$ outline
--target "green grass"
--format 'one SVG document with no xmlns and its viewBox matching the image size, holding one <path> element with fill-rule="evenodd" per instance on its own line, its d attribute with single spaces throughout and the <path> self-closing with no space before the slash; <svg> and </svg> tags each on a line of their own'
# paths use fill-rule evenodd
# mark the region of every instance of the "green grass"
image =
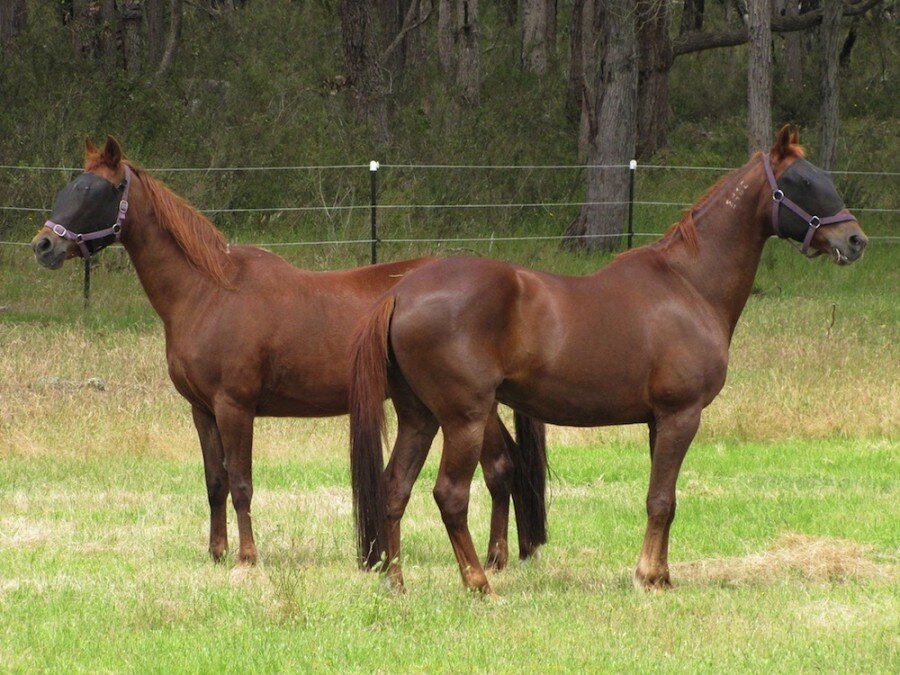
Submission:
<svg viewBox="0 0 900 675">
<path fill-rule="evenodd" d="M 537 565 L 514 566 L 491 579 L 504 601 L 499 605 L 464 593 L 429 490 L 436 466 L 431 461 L 413 497 L 404 531 L 408 593 L 396 595 L 354 568 L 345 459 L 340 454 L 285 457 L 270 451 L 262 432 L 257 464 L 254 511 L 262 564 L 250 571 L 209 562 L 205 555 L 206 511 L 198 452 L 170 459 L 124 451 L 117 457 L 59 457 L 6 451 L 1 464 L 0 607 L 7 619 L 0 628 L 0 660 L 12 670 L 266 670 L 279 669 L 499 671 L 586 669 L 692 671 L 749 670 L 891 672 L 898 666 L 897 524 L 898 520 L 897 445 L 887 440 L 710 444 L 693 447 L 682 475 L 679 513 L 671 539 L 675 591 L 652 596 L 632 589 L 630 579 L 643 531 L 642 505 L 647 473 L 646 452 L 640 444 L 613 442 L 591 447 L 554 444 L 550 542 Z M 845 564 L 818 572 L 813 558 L 780 566 L 764 560 L 746 570 L 745 558 L 777 547 L 783 533 L 801 533 L 837 548 Z M 474 491 L 471 519 L 476 541 L 485 542 L 489 499 L 480 483 Z M 696 561 L 713 562 L 719 571 L 699 574 Z"/>
</svg>

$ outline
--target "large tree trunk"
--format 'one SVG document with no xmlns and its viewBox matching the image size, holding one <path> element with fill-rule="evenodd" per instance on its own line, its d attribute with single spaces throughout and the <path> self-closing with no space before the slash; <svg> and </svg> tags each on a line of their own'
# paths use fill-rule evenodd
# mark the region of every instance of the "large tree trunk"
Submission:
<svg viewBox="0 0 900 675">
<path fill-rule="evenodd" d="M 160 78 L 168 76 L 174 66 L 175 59 L 181 36 L 182 16 L 182 0 L 171 0 L 170 13 L 170 23 L 168 37 L 166 43 L 166 47 L 155 77 Z"/>
<path fill-rule="evenodd" d="M 454 5 L 455 0 L 438 0 L 438 54 L 442 70 L 447 80 L 451 82 L 455 80 L 457 68 L 457 58 L 455 46 L 456 40 L 455 34 Z"/>
<path fill-rule="evenodd" d="M 158 67 L 165 51 L 165 13 L 164 0 L 144 0 L 144 12 L 147 29 L 147 55 L 150 65 L 154 68 Z"/>
<path fill-rule="evenodd" d="M 123 48 L 126 72 L 132 75 L 138 75 L 143 68 L 144 54 L 143 36 L 141 28 L 143 17 L 143 8 L 141 0 L 125 0 L 121 3 L 122 7 L 121 13 Z"/>
<path fill-rule="evenodd" d="M 667 145 L 670 115 L 669 96 L 669 75 L 673 62 L 673 56 L 669 31 L 668 0 L 638 0 L 636 5 L 638 26 L 637 34 L 639 71 L 638 80 L 637 157 L 649 158 L 658 150 Z"/>
<path fill-rule="evenodd" d="M 521 64 L 523 70 L 527 72 L 542 73 L 546 72 L 549 60 L 549 11 L 552 4 L 547 0 L 522 0 L 522 9 Z"/>
<path fill-rule="evenodd" d="M 16 37 L 25 29 L 27 22 L 27 10 L 25 0 L 0 0 L 0 46 L 5 47 L 9 45 L 12 39 Z"/>
<path fill-rule="evenodd" d="M 478 107 L 480 100 L 481 64 L 480 55 L 480 31 L 478 5 L 478 0 L 439 0 L 438 33 L 438 51 L 443 72 L 452 89 L 457 102 L 470 107 Z"/>
<path fill-rule="evenodd" d="M 373 0 L 341 0 L 341 18 L 345 73 L 347 80 L 351 108 L 359 120 L 366 120 L 372 125 L 377 143 L 385 143 L 388 137 L 386 100 L 384 94 L 385 88 L 377 50 L 374 22 L 374 7 Z"/>
<path fill-rule="evenodd" d="M 628 163 L 634 157 L 636 126 L 637 79 L 634 3 L 629 0 L 597 0 L 600 6 L 599 23 L 599 52 L 591 82 L 591 90 L 585 98 L 589 122 L 589 161 L 595 167 L 620 165 L 616 168 L 590 168 L 587 173 L 586 203 L 567 231 L 570 243 L 591 248 L 616 249 L 619 245 L 627 214 Z M 584 239 L 574 238 L 586 234 Z"/>
<path fill-rule="evenodd" d="M 590 26 L 585 27 L 585 7 L 587 3 L 592 4 L 592 0 L 574 0 L 570 24 L 569 62 L 566 107 L 567 117 L 573 121 L 581 116 L 584 87 L 584 57 L 585 31 L 590 31 Z"/>
<path fill-rule="evenodd" d="M 481 67 L 480 50 L 480 31 L 478 7 L 478 0 L 458 0 L 459 22 L 458 35 L 459 39 L 457 85 L 461 102 L 465 105 L 476 108 L 480 102 Z"/>
<path fill-rule="evenodd" d="M 820 33 L 820 40 L 822 96 L 820 117 L 822 121 L 821 142 L 818 163 L 825 170 L 834 168 L 837 155 L 837 145 L 839 129 L 839 85 L 838 81 L 839 61 L 842 43 L 841 38 L 841 19 L 843 7 L 842 0 L 823 0 L 824 12 Z"/>
<path fill-rule="evenodd" d="M 772 88 L 771 0 L 754 0 L 749 3 L 748 25 L 749 41 L 748 64 L 748 144 L 750 155 L 757 150 L 768 149 L 772 139 L 771 98 Z"/>
<path fill-rule="evenodd" d="M 783 53 L 784 61 L 783 70 L 785 74 L 785 82 L 789 91 L 799 93 L 803 88 L 802 58 L 803 54 L 802 43 L 802 36 L 800 32 L 796 31 L 783 34 Z M 798 16 L 799 4 L 796 0 L 777 0 L 777 13 L 782 17 L 789 18 Z"/>
</svg>

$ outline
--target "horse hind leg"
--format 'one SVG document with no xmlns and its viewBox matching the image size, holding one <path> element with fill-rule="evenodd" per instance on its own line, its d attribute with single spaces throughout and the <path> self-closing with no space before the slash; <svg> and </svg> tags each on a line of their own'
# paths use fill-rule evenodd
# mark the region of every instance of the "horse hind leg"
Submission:
<svg viewBox="0 0 900 675">
<path fill-rule="evenodd" d="M 487 412 L 479 418 L 443 423 L 444 445 L 440 467 L 433 493 L 449 536 L 458 563 L 464 586 L 469 589 L 480 591 L 488 595 L 493 595 L 485 573 L 479 561 L 467 523 L 469 498 L 472 478 L 480 457 L 488 415 Z"/>
<path fill-rule="evenodd" d="M 510 456 L 508 444 L 515 442 L 496 413 L 496 406 L 486 424 L 480 461 L 485 481 L 491 496 L 492 503 L 490 533 L 485 565 L 487 569 L 501 570 L 505 568 L 509 560 L 508 537 L 510 499 L 513 487 L 513 474 L 515 467 Z"/>
<path fill-rule="evenodd" d="M 231 401 L 218 401 L 215 408 L 216 420 L 221 437 L 232 503 L 237 515 L 239 538 L 239 562 L 245 564 L 255 564 L 257 560 L 257 551 L 254 540 L 251 521 L 251 504 L 253 492 L 252 473 L 253 415 Z"/>
<path fill-rule="evenodd" d="M 193 406 L 192 410 L 194 423 L 197 431 L 203 456 L 205 477 L 210 513 L 209 553 L 213 561 L 219 562 L 227 550 L 226 506 L 229 489 L 228 475 L 225 466 L 223 445 L 215 418 L 203 409 Z"/>
<path fill-rule="evenodd" d="M 401 558 L 401 521 L 410 497 L 413 486 L 421 471 L 438 428 L 438 424 L 432 413 L 418 400 L 406 384 L 397 377 L 391 377 L 391 395 L 398 418 L 397 438 L 387 466 L 385 470 L 388 526 L 387 574 L 391 584 L 400 589 L 403 585 Z"/>
<path fill-rule="evenodd" d="M 676 504 L 675 486 L 682 462 L 699 426 L 701 410 L 699 406 L 676 412 L 657 415 L 651 429 L 651 438 L 653 442 L 650 480 L 646 504 L 648 520 L 645 537 L 637 567 L 634 574 L 635 587 L 650 590 L 667 588 L 671 586 L 667 555 L 670 529 L 675 516 Z"/>
</svg>

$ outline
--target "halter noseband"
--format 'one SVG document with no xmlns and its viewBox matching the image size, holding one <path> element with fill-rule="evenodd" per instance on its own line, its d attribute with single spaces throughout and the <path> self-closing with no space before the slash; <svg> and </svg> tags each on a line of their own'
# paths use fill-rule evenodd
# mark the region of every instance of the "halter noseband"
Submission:
<svg viewBox="0 0 900 675">
<path fill-rule="evenodd" d="M 93 232 L 83 234 L 70 231 L 64 225 L 47 220 L 43 226 L 60 237 L 77 243 L 85 259 L 90 259 L 94 253 L 98 252 L 106 246 L 102 246 L 92 253 L 85 242 L 106 238 L 111 235 L 115 235 L 115 242 L 120 241 L 122 228 L 128 208 L 128 197 L 131 179 L 131 172 L 127 164 L 124 164 L 124 179 L 125 187 L 118 208 L 118 213 L 116 221 L 112 226 Z"/>
<path fill-rule="evenodd" d="M 772 223 L 775 234 L 780 238 L 789 238 L 780 230 L 779 219 L 780 206 L 785 206 L 809 225 L 800 250 L 801 254 L 807 255 L 811 241 L 817 229 L 821 226 L 857 219 L 846 208 L 834 215 L 825 217 L 811 215 L 787 197 L 779 187 L 775 178 L 769 155 L 764 153 L 763 160 L 766 176 L 772 191 Z"/>
</svg>

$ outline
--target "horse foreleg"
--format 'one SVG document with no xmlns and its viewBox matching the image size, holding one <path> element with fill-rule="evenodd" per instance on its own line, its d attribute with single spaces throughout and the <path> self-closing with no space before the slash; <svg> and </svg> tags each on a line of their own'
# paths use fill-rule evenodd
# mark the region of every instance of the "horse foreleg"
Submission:
<svg viewBox="0 0 900 675">
<path fill-rule="evenodd" d="M 506 444 L 515 442 L 503 426 L 495 408 L 486 424 L 480 461 L 485 481 L 491 496 L 492 504 L 490 532 L 485 568 L 500 570 L 505 568 L 509 560 L 508 537 L 510 498 L 512 490 L 514 466 Z"/>
<path fill-rule="evenodd" d="M 438 476 L 433 492 L 458 562 L 464 586 L 488 594 L 493 594 L 478 558 L 467 523 L 467 518 L 471 481 L 481 453 L 487 414 L 480 419 L 442 425 L 444 436 L 444 447 Z"/>
<path fill-rule="evenodd" d="M 655 426 L 651 426 L 651 436 L 653 442 L 650 480 L 646 504 L 648 519 L 644 542 L 634 577 L 634 583 L 638 588 L 649 589 L 667 588 L 671 585 L 667 559 L 670 528 L 675 516 L 676 504 L 675 488 L 678 475 L 684 456 L 698 429 L 701 409 L 697 406 L 689 409 L 671 413 L 661 413 L 656 416 Z"/>
<path fill-rule="evenodd" d="M 207 412 L 193 405 L 192 411 L 194 423 L 197 431 L 202 451 L 210 514 L 209 555 L 215 562 L 219 562 L 227 549 L 226 505 L 229 488 L 228 475 L 225 466 L 223 446 L 215 418 Z"/>
<path fill-rule="evenodd" d="M 257 553 L 251 525 L 251 502 L 253 493 L 252 480 L 252 461 L 253 415 L 229 401 L 216 404 L 215 412 L 216 420 L 221 437 L 233 506 L 237 515 L 239 538 L 239 563 L 255 564 L 257 560 Z"/>
</svg>

